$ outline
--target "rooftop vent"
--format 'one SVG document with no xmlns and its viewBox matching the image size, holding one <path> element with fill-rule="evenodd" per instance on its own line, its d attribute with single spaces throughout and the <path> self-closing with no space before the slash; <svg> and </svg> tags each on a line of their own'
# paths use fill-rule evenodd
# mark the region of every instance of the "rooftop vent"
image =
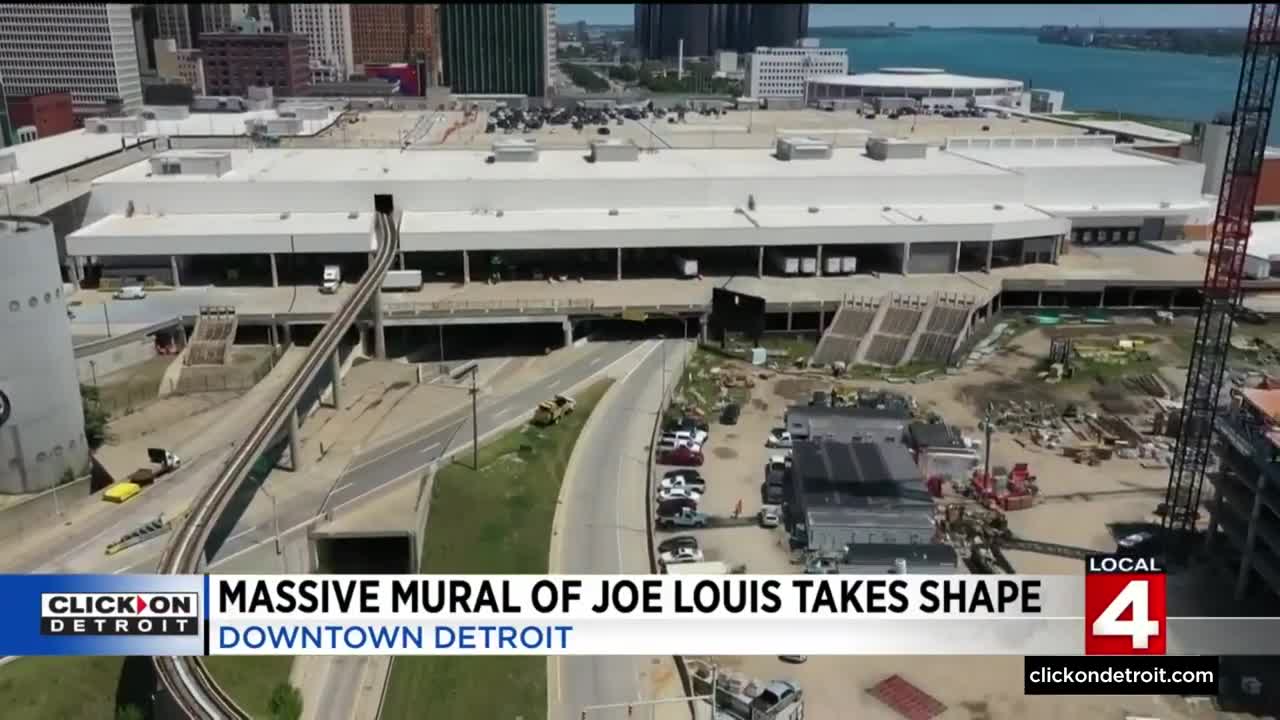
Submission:
<svg viewBox="0 0 1280 720">
<path fill-rule="evenodd" d="M 515 138 L 495 141 L 492 147 L 494 162 L 536 162 L 539 154 L 538 146 L 534 140 L 522 138 Z"/>
<path fill-rule="evenodd" d="M 150 161 L 153 174 L 164 175 L 210 175 L 216 177 L 224 175 L 231 170 L 231 154 L 227 151 L 188 151 L 184 152 L 168 152 L 151 157 Z"/>
<path fill-rule="evenodd" d="M 866 149 L 868 157 L 880 161 L 908 159 L 925 159 L 927 152 L 927 143 L 920 141 L 911 141 L 881 137 L 873 137 L 867 141 Z"/>
<path fill-rule="evenodd" d="M 356 219 L 360 216 L 358 211 L 350 211 L 347 216 L 347 218 L 352 220 Z"/>
<path fill-rule="evenodd" d="M 591 142 L 591 153 L 590 158 L 591 162 L 625 162 L 638 161 L 640 149 L 634 142 L 615 139 L 608 140 L 596 140 Z"/>
<path fill-rule="evenodd" d="M 807 211 L 811 214 L 816 214 L 818 213 L 820 209 L 816 206 L 809 206 Z"/>
<path fill-rule="evenodd" d="M 791 136 L 777 138 L 775 153 L 778 159 L 786 161 L 810 159 L 830 159 L 832 155 L 832 144 L 827 141 L 812 137 Z"/>
<path fill-rule="evenodd" d="M 613 208 L 608 211 L 609 216 L 618 216 L 619 212 L 617 208 Z"/>
<path fill-rule="evenodd" d="M 291 211 L 284 211 L 280 213 L 279 218 L 282 220 L 290 219 L 289 218 L 291 215 Z"/>
</svg>

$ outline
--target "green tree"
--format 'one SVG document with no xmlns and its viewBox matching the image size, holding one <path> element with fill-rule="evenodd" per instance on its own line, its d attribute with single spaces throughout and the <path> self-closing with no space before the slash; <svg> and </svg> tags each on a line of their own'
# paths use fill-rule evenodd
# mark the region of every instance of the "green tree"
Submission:
<svg viewBox="0 0 1280 720">
<path fill-rule="evenodd" d="M 84 428 L 85 436 L 91 450 L 96 450 L 104 444 L 108 437 L 107 427 L 109 420 L 109 413 L 103 408 L 98 387 L 80 384 L 84 422 Z"/>
<path fill-rule="evenodd" d="M 297 720 L 302 716 L 303 701 L 299 690 L 286 682 L 278 683 L 273 689 L 268 706 L 272 720 Z"/>
</svg>

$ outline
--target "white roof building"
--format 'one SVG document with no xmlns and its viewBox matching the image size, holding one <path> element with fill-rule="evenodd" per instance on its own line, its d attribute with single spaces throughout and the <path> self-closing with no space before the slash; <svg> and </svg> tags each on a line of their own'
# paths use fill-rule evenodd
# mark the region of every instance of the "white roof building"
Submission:
<svg viewBox="0 0 1280 720">
<path fill-rule="evenodd" d="M 968 76 L 949 73 L 940 68 L 904 67 L 890 67 L 871 72 L 848 75 L 830 75 L 810 78 L 807 84 L 807 96 L 810 101 L 821 100 L 891 98 L 912 98 L 928 104 L 964 104 L 971 99 L 976 103 L 991 102 L 999 103 L 1003 99 L 1021 96 L 1025 88 L 1023 83 L 1017 80 Z"/>
<path fill-rule="evenodd" d="M 849 63 L 847 50 L 843 48 L 791 47 L 772 48 L 768 47 L 758 47 L 747 58 L 747 95 L 759 99 L 793 98 L 799 101 L 805 97 L 805 82 L 814 76 L 843 75 L 847 73 Z"/>
<path fill-rule="evenodd" d="M 1199 194 L 1200 165 L 1097 146 L 974 147 L 959 150 L 928 149 L 922 157 L 875 160 L 856 148 L 834 149 L 829 159 L 781 161 L 765 149 L 667 150 L 626 161 L 587 163 L 580 150 L 543 150 L 531 162 L 494 162 L 487 152 L 456 151 L 402 152 L 390 149 L 227 150 L 220 170 L 159 174 L 149 162 L 129 166 L 95 180 L 84 227 L 67 238 L 72 255 L 367 251 L 375 193 L 391 193 L 403 214 L 400 237 L 405 251 L 628 247 L 666 247 L 985 242 L 1066 234 L 1073 220 L 1071 209 L 1160 218 L 1174 226 L 1199 221 L 1211 210 Z"/>
</svg>

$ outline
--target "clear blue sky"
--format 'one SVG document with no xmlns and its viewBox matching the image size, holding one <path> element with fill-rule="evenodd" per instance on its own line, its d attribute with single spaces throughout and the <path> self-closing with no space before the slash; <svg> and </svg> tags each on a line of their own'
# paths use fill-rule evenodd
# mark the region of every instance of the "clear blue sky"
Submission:
<svg viewBox="0 0 1280 720">
<path fill-rule="evenodd" d="M 924 4 L 915 5 L 851 4 L 813 4 L 810 11 L 810 26 L 851 25 L 884 25 L 892 21 L 902 26 L 931 25 L 938 27 L 957 26 L 1036 26 L 1047 24 L 1097 25 L 1099 21 L 1108 26 L 1210 27 L 1246 25 L 1249 17 L 1249 5 L 1178 4 L 1146 5 L 1129 4 L 1097 5 L 1057 4 L 963 5 Z M 558 6 L 558 20 L 563 23 L 585 20 L 590 23 L 611 24 L 632 24 L 634 17 L 633 5 L 628 4 L 563 4 Z"/>
</svg>

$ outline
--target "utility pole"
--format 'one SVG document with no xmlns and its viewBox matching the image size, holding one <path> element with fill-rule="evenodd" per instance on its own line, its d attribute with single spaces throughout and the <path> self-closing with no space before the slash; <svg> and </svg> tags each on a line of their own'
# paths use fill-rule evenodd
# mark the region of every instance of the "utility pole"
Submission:
<svg viewBox="0 0 1280 720">
<path fill-rule="evenodd" d="M 106 332 L 109 339 L 111 336 L 111 330 L 108 311 L 108 303 L 104 301 L 103 306 L 104 316 L 106 328 Z"/>
<path fill-rule="evenodd" d="M 91 375 L 94 387 L 97 388 L 98 386 L 98 382 L 96 374 L 96 361 L 90 358 L 89 363 L 91 370 Z"/>
<path fill-rule="evenodd" d="M 984 452 L 985 456 L 984 467 L 984 473 L 988 482 L 990 478 L 991 467 L 990 463 L 991 459 L 992 416 L 993 406 L 993 402 L 988 402 L 984 416 L 984 423 L 985 441 Z"/>
</svg>

